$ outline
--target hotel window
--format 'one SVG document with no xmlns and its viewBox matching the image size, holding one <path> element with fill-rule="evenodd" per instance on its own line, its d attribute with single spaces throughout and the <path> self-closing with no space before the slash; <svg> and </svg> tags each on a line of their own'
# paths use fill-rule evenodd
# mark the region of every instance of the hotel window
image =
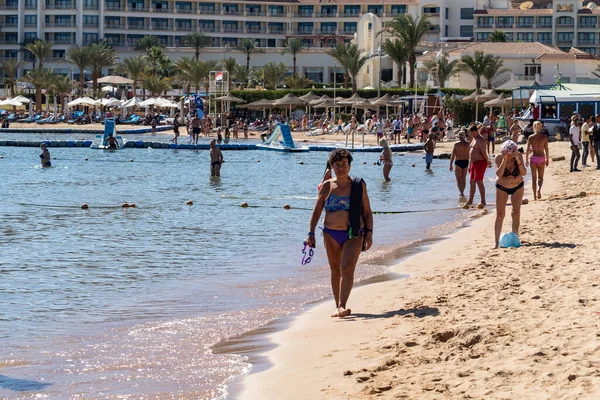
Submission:
<svg viewBox="0 0 600 400">
<path fill-rule="evenodd" d="M 162 2 L 154 2 L 153 1 L 152 6 L 155 11 L 163 11 L 168 9 L 168 2 L 164 2 L 160 1 Z"/>
<path fill-rule="evenodd" d="M 489 37 L 490 37 L 490 33 L 488 32 L 485 32 L 481 33 L 477 33 L 476 41 L 488 41 Z"/>
<path fill-rule="evenodd" d="M 539 17 L 538 20 L 538 28 L 547 28 L 552 27 L 552 17 Z"/>
<path fill-rule="evenodd" d="M 302 15 L 303 16 L 312 16 L 314 10 L 314 6 L 299 6 L 298 9 L 298 14 Z"/>
<path fill-rule="evenodd" d="M 506 42 L 513 42 L 514 40 L 514 34 L 511 32 L 505 32 L 506 38 Z"/>
<path fill-rule="evenodd" d="M 492 17 L 478 17 L 477 22 L 478 27 L 483 28 L 490 28 L 493 26 L 493 22 L 494 18 Z"/>
<path fill-rule="evenodd" d="M 72 36 L 71 33 L 56 33 L 55 35 L 55 39 L 57 43 L 70 44 L 72 40 Z"/>
<path fill-rule="evenodd" d="M 572 26 L 574 21 L 572 17 L 566 16 L 562 16 L 558 18 L 557 19 L 557 25 L 560 26 Z"/>
<path fill-rule="evenodd" d="M 548 32 L 544 33 L 538 33 L 537 36 L 537 41 L 543 44 L 552 44 L 552 33 Z"/>
<path fill-rule="evenodd" d="M 472 8 L 461 8 L 461 17 L 459 17 L 463 20 L 473 20 L 474 18 L 474 9 Z"/>
<path fill-rule="evenodd" d="M 98 9 L 98 4 L 99 6 L 98 0 L 84 0 L 84 8 L 91 9 Z"/>
<path fill-rule="evenodd" d="M 514 17 L 498 17 L 497 20 L 497 28 L 512 28 L 514 23 Z"/>
<path fill-rule="evenodd" d="M 278 23 L 273 22 L 269 22 L 268 25 L 268 27 L 270 31 L 270 33 L 284 33 L 285 30 L 284 23 L 276 22 Z"/>
<path fill-rule="evenodd" d="M 595 47 L 581 47 L 580 49 L 585 52 L 591 54 L 596 54 L 597 50 Z"/>
<path fill-rule="evenodd" d="M 246 11 L 248 15 L 254 15 L 258 14 L 262 12 L 261 7 L 260 5 L 252 4 L 246 4 Z"/>
<path fill-rule="evenodd" d="M 55 16 L 55 26 L 70 26 L 71 24 L 71 16 L 70 16 L 59 15 Z"/>
<path fill-rule="evenodd" d="M 144 19 L 139 17 L 128 17 L 127 22 L 129 28 L 135 27 L 140 28 L 144 27 Z"/>
<path fill-rule="evenodd" d="M 8 15 L 10 16 L 6 16 L 5 23 L 8 25 L 18 25 L 18 16 L 14 15 Z"/>
<path fill-rule="evenodd" d="M 468 38 L 473 37 L 473 26 L 471 25 L 461 25 L 460 28 L 460 37 L 464 37 L 465 38 L 470 37 Z"/>
<path fill-rule="evenodd" d="M 16 43 L 18 39 L 17 33 L 15 32 L 6 32 L 5 35 L 5 39 L 7 43 Z M 29 39 L 34 39 L 36 38 L 36 34 L 32 32 L 33 36 L 32 37 L 30 34 Z M 25 37 L 28 38 L 28 33 L 25 33 Z M 31 52 L 27 52 L 25 53 L 29 53 Z"/>
<path fill-rule="evenodd" d="M 121 23 L 120 21 L 120 17 L 105 17 L 105 21 L 106 27 L 110 28 L 113 27 L 119 27 Z"/>
<path fill-rule="evenodd" d="M 246 31 L 251 33 L 260 31 L 261 30 L 261 26 L 260 22 L 248 21 L 246 23 Z"/>
<path fill-rule="evenodd" d="M 190 11 L 191 13 L 192 9 L 192 3 L 190 2 L 177 2 L 176 5 L 176 9 L 179 11 L 184 11 L 182 12 Z"/>
<path fill-rule="evenodd" d="M 5 53 L 5 57 L 8 58 L 18 58 L 19 51 L 17 50 L 6 50 Z"/>
<path fill-rule="evenodd" d="M 444 37 L 448 37 L 449 35 L 449 27 L 450 26 L 446 25 L 445 25 L 444 29 L 445 27 Z"/>
<path fill-rule="evenodd" d="M 534 21 L 534 17 L 518 17 L 517 22 L 518 27 L 533 27 Z"/>
<path fill-rule="evenodd" d="M 534 33 L 532 32 L 520 32 L 518 33 L 517 34 L 517 41 L 522 42 L 534 42 Z"/>
<path fill-rule="evenodd" d="M 438 7 L 424 7 L 423 10 L 423 14 L 439 14 L 440 10 L 440 8 Z"/>
<path fill-rule="evenodd" d="M 215 10 L 215 3 L 198 3 L 199 10 L 205 12 L 214 12 Z M 223 9 L 225 9 L 224 7 Z"/>
<path fill-rule="evenodd" d="M 557 34 L 557 41 L 562 43 L 567 42 L 572 42 L 574 38 L 574 33 L 570 32 L 560 32 L 558 33 Z"/>
<path fill-rule="evenodd" d="M 308 48 L 312 48 L 313 46 L 313 41 L 310 39 L 303 39 L 301 40 L 303 47 Z"/>
<path fill-rule="evenodd" d="M 105 34 L 104 36 L 109 45 L 113 45 L 121 43 L 120 40 L 120 35 L 118 34 Z"/>
<path fill-rule="evenodd" d="M 142 1 L 138 1 L 134 2 L 130 2 L 128 5 L 130 9 L 136 9 L 136 10 L 140 9 L 144 9 L 144 2 Z"/>
<path fill-rule="evenodd" d="M 313 29 L 313 23 L 311 22 L 306 22 L 302 23 L 298 23 L 298 31 L 304 33 L 312 33 Z"/>
<path fill-rule="evenodd" d="M 276 47 L 276 40 L 274 39 L 267 39 L 267 47 L 272 48 Z"/>
<path fill-rule="evenodd" d="M 53 50 L 52 58 L 64 58 L 65 54 L 65 50 Z"/>
<path fill-rule="evenodd" d="M 222 40 L 223 46 L 229 45 L 227 46 L 231 47 L 236 47 L 238 43 L 238 42 L 237 38 L 223 38 Z"/>
<path fill-rule="evenodd" d="M 178 19 L 177 18 L 176 23 L 177 28 L 181 29 L 190 30 L 192 27 L 192 21 L 189 19 Z"/>
<path fill-rule="evenodd" d="M 238 12 L 238 5 L 236 4 L 231 4 L 223 3 L 222 6 L 222 8 L 225 14 L 233 14 Z"/>
<path fill-rule="evenodd" d="M 283 6 L 281 6 L 269 5 L 269 12 L 273 15 L 285 15 L 285 11 Z"/>
<path fill-rule="evenodd" d="M 163 18 L 157 19 L 158 18 L 153 18 L 152 21 L 153 29 L 164 30 L 168 28 L 168 20 Z"/>
<path fill-rule="evenodd" d="M 335 32 L 337 28 L 337 23 L 335 22 L 323 22 L 325 23 L 321 23 L 321 32 L 328 33 L 335 33 Z"/>
<path fill-rule="evenodd" d="M 585 17 L 580 17 L 580 26 L 586 28 L 595 28 L 595 26 L 597 22 L 597 17 L 593 16 L 583 16 Z"/>
<path fill-rule="evenodd" d="M 595 44 L 595 33 L 593 32 L 580 33 L 582 32 L 578 33 L 578 43 L 579 45 L 584 44 Z"/>
<path fill-rule="evenodd" d="M 94 43 L 98 41 L 98 34 L 96 33 L 83 33 L 83 40 L 84 44 L 90 43 Z"/>
<path fill-rule="evenodd" d="M 358 16 L 360 13 L 360 9 L 361 9 L 360 5 L 348 5 L 344 7 L 344 14 L 349 15 L 353 15 Z"/>
<path fill-rule="evenodd" d="M 332 17 L 336 16 L 337 10 L 337 6 L 322 6 L 321 9 L 321 15 L 332 16 Z"/>
<path fill-rule="evenodd" d="M 222 24 L 225 33 L 226 32 L 237 32 L 238 28 L 238 22 L 236 21 L 223 21 Z"/>
<path fill-rule="evenodd" d="M 355 33 L 357 30 L 357 23 L 355 22 L 345 22 L 344 25 L 344 31 L 347 33 Z"/>
<path fill-rule="evenodd" d="M 368 5 L 367 10 L 368 13 L 370 13 L 374 14 L 378 16 L 381 16 L 383 12 L 383 5 Z"/>
<path fill-rule="evenodd" d="M 405 14 L 406 14 L 407 10 L 407 9 L 406 5 L 392 5 L 391 11 L 392 13 L 392 15 Z"/>
<path fill-rule="evenodd" d="M 37 38 L 37 33 L 35 32 L 25 32 L 24 35 L 24 39 L 25 41 L 29 41 Z M 7 40 L 9 37 L 9 35 L 14 35 L 16 39 L 17 35 L 16 33 L 8 33 L 8 31 L 5 35 Z"/>
<path fill-rule="evenodd" d="M 84 17 L 83 15 L 83 25 L 86 26 L 97 26 L 98 24 L 98 16 L 85 15 Z"/>
<path fill-rule="evenodd" d="M 539 64 L 525 64 L 525 75 L 528 76 L 534 76 L 537 74 L 541 74 L 541 65 Z"/>
<path fill-rule="evenodd" d="M 445 9 L 445 19 L 449 19 L 449 9 L 447 6 Z"/>
<path fill-rule="evenodd" d="M 37 4 L 38 4 L 37 0 L 25 0 L 25 8 L 28 9 L 37 8 Z"/>
<path fill-rule="evenodd" d="M 211 31 L 213 31 L 215 27 L 215 21 L 213 20 L 198 20 L 198 26 L 200 30 Z M 236 23 L 235 28 L 237 28 L 237 24 Z"/>
<path fill-rule="evenodd" d="M 305 67 L 304 69 L 305 75 L 307 78 L 315 82 L 315 83 L 319 83 L 323 82 L 323 68 L 321 67 Z"/>
</svg>

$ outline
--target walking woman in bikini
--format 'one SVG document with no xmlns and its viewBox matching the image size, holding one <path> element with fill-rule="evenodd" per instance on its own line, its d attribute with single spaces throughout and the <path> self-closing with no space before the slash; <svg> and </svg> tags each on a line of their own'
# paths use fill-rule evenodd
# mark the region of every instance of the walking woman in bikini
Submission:
<svg viewBox="0 0 600 400">
<path fill-rule="evenodd" d="M 332 317 L 347 317 L 352 311 L 346 306 L 353 284 L 354 272 L 361 250 L 368 250 L 372 244 L 373 218 L 366 186 L 362 180 L 353 180 L 349 175 L 352 160 L 352 156 L 346 149 L 336 149 L 329 155 L 329 161 L 336 178 L 325 181 L 320 188 L 317 200 L 310 221 L 306 244 L 312 248 L 316 246 L 315 230 L 323 210 L 325 210 L 323 233 L 324 243 L 331 272 L 331 284 L 336 307 Z"/>
<path fill-rule="evenodd" d="M 534 199 L 541 199 L 541 190 L 543 183 L 545 169 L 549 164 L 548 137 L 542 133 L 542 123 L 539 121 L 535 121 L 533 125 L 534 134 L 529 137 L 526 152 L 526 166 L 531 168 L 533 192 Z M 533 155 L 529 158 L 530 151 Z"/>
<path fill-rule="evenodd" d="M 520 213 L 524 191 L 524 183 L 523 176 L 527 173 L 521 153 L 517 151 L 517 145 L 513 141 L 509 140 L 503 143 L 501 153 L 495 158 L 496 172 L 496 210 L 495 233 L 495 244 L 494 248 L 498 248 L 501 230 L 506 211 L 506 207 L 509 195 L 511 199 L 512 231 L 518 234 L 520 224 Z"/>
</svg>

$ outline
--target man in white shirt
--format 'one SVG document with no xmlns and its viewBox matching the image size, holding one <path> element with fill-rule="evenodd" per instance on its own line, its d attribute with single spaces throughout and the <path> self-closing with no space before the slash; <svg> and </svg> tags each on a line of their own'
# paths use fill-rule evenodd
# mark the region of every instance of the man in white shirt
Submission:
<svg viewBox="0 0 600 400">
<path fill-rule="evenodd" d="M 571 126 L 569 132 L 569 138 L 570 138 L 572 154 L 570 164 L 570 172 L 576 172 L 580 171 L 577 167 L 580 158 L 580 154 L 579 145 L 580 147 L 581 134 L 578 120 L 576 116 L 573 116 Z"/>
</svg>

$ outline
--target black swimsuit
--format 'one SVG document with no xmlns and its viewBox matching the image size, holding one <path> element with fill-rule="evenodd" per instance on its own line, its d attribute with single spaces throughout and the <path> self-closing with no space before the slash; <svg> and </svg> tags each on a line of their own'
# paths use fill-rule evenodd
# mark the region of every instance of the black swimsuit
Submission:
<svg viewBox="0 0 600 400">
<path fill-rule="evenodd" d="M 511 188 L 507 188 L 503 186 L 496 183 L 496 188 L 503 191 L 509 195 L 511 195 L 515 193 L 520 189 L 524 187 L 524 182 L 522 181 L 515 187 Z M 504 171 L 503 176 L 504 177 L 512 176 L 517 177 L 521 175 L 519 166 L 516 159 L 514 159 L 515 168 L 511 171 L 510 171 L 505 167 Z"/>
<path fill-rule="evenodd" d="M 455 160 L 454 163 L 457 167 L 462 168 L 464 169 L 468 167 L 469 163 L 469 160 Z"/>
</svg>

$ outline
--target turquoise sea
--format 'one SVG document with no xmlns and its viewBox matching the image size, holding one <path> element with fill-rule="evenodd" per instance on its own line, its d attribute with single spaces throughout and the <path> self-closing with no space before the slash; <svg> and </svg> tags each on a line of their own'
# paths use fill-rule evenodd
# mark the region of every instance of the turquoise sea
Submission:
<svg viewBox="0 0 600 400">
<path fill-rule="evenodd" d="M 312 263 L 301 266 L 301 248 L 328 153 L 320 152 L 296 154 L 262 151 L 226 151 L 221 179 L 210 179 L 208 151 L 140 149 L 127 149 L 116 152 L 70 148 L 50 148 L 53 166 L 49 169 L 39 168 L 39 149 L 1 147 L 0 216 L 0 398 L 37 398 L 60 399 L 85 398 L 127 399 L 160 398 L 215 398 L 225 395 L 227 379 L 246 372 L 250 366 L 244 355 L 212 353 L 211 346 L 262 326 L 280 316 L 299 311 L 307 303 L 329 296 L 329 274 L 321 239 Z M 433 172 L 425 172 L 422 154 L 395 155 L 390 184 L 383 181 L 377 153 L 356 153 L 351 175 L 365 178 L 374 211 L 412 211 L 408 213 L 375 215 L 374 250 L 362 255 L 356 272 L 361 280 L 384 273 L 387 267 L 420 239 L 443 234 L 468 220 L 475 213 L 458 209 L 458 193 L 447 160 L 434 160 Z M 46 135 L 26 136 L 30 140 L 53 139 Z M 121 208 L 123 202 L 136 203 L 136 208 Z M 3 140 L 23 136 L 1 134 Z M 241 202 L 248 202 L 249 208 L 238 207 Z M 80 208 L 82 202 L 89 205 L 88 211 Z M 169 140 L 160 134 L 155 140 Z"/>
</svg>

